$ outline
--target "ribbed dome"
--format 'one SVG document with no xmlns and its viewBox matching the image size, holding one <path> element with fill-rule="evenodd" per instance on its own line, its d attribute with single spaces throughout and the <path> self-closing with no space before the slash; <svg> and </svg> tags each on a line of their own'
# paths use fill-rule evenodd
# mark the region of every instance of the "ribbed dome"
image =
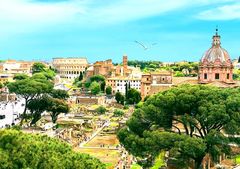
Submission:
<svg viewBox="0 0 240 169">
<path fill-rule="evenodd" d="M 218 58 L 222 64 L 223 63 L 226 62 L 230 60 L 230 57 L 227 51 L 219 46 L 217 47 L 218 46 L 214 46 L 212 47 L 208 50 L 206 51 L 201 60 L 203 63 L 204 61 L 211 62 L 215 62 Z"/>
<path fill-rule="evenodd" d="M 221 46 L 220 38 L 221 38 L 218 34 L 217 30 L 216 29 L 216 34 L 213 36 L 212 41 L 213 39 L 212 43 L 212 47 L 208 50 L 206 51 L 201 60 L 202 63 L 214 63 L 215 61 L 219 62 L 219 61 L 223 64 L 227 62 L 227 63 L 231 63 L 230 57 L 227 51 L 223 48 Z"/>
</svg>

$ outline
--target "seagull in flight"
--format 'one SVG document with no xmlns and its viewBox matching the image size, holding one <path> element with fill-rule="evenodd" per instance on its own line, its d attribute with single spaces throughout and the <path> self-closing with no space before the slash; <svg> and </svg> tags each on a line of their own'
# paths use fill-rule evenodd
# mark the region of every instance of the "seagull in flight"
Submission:
<svg viewBox="0 0 240 169">
<path fill-rule="evenodd" d="M 135 43 L 136 43 L 143 47 L 145 51 L 146 50 L 149 48 L 142 43 L 136 40 L 135 39 Z"/>
<path fill-rule="evenodd" d="M 136 40 L 134 42 L 138 44 L 143 47 L 144 50 L 148 50 L 150 48 L 148 47 L 142 43 Z M 157 45 L 157 43 L 152 43 L 151 46 Z"/>
</svg>

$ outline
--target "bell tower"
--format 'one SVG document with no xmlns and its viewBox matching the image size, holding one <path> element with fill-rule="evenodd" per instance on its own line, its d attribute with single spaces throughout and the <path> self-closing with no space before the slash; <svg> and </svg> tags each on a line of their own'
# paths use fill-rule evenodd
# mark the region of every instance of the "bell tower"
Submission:
<svg viewBox="0 0 240 169">
<path fill-rule="evenodd" d="M 127 55 L 124 55 L 123 58 L 123 75 L 125 76 L 127 74 L 128 66 L 128 59 Z"/>
</svg>

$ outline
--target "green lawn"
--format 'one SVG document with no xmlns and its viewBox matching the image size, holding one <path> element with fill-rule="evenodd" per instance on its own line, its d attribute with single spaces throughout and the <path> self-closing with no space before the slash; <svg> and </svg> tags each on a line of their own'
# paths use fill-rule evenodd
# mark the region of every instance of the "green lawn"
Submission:
<svg viewBox="0 0 240 169">
<path fill-rule="evenodd" d="M 161 152 L 159 156 L 156 158 L 155 163 L 153 167 L 150 169 L 157 169 L 165 165 L 164 158 L 164 154 L 166 153 L 162 152 Z"/>
<path fill-rule="evenodd" d="M 236 164 L 240 164 L 240 155 L 237 155 L 235 159 L 236 160 Z"/>
<path fill-rule="evenodd" d="M 131 169 L 142 169 L 140 165 L 136 164 L 133 164 L 131 167 Z"/>
</svg>

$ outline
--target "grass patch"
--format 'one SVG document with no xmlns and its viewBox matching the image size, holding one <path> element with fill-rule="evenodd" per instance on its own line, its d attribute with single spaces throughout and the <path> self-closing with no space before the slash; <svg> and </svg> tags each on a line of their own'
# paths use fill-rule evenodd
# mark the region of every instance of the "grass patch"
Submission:
<svg viewBox="0 0 240 169">
<path fill-rule="evenodd" d="M 155 159 L 155 161 L 154 166 L 150 169 L 158 169 L 163 166 L 165 166 L 164 157 L 165 152 L 161 152 L 159 156 Z"/>
<path fill-rule="evenodd" d="M 240 155 L 237 155 L 235 159 L 236 163 L 236 164 L 240 164 Z"/>
<path fill-rule="evenodd" d="M 133 164 L 131 167 L 131 169 L 142 169 L 142 167 L 141 166 L 137 164 Z"/>
<path fill-rule="evenodd" d="M 114 166 L 112 163 L 105 163 L 107 169 L 111 169 L 115 167 Z"/>
</svg>

